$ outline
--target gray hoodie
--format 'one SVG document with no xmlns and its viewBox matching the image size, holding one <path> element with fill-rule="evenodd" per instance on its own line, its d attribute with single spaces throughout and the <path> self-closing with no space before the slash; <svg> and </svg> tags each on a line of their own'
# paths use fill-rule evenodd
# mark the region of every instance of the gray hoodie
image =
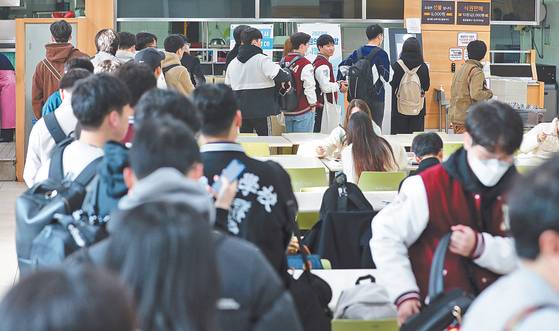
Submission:
<svg viewBox="0 0 559 331">
<path fill-rule="evenodd" d="M 146 203 L 163 201 L 172 203 L 183 202 L 187 203 L 194 208 L 197 212 L 210 214 L 210 223 L 215 223 L 215 210 L 212 198 L 201 183 L 185 177 L 185 175 L 173 168 L 160 168 L 148 176 L 138 181 L 134 187 L 119 201 L 118 208 L 122 210 L 128 210 Z M 112 223 L 109 223 L 109 231 L 110 231 Z"/>
</svg>

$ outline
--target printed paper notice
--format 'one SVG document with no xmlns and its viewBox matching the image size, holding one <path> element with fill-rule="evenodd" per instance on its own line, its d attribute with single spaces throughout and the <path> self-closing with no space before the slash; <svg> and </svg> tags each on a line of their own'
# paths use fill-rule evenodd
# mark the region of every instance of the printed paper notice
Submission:
<svg viewBox="0 0 559 331">
<path fill-rule="evenodd" d="M 469 43 L 478 39 L 478 34 L 475 32 L 462 32 L 458 33 L 458 47 L 467 47 Z"/>
<path fill-rule="evenodd" d="M 450 62 L 451 61 L 459 61 L 463 60 L 463 49 L 461 48 L 450 48 L 449 55 Z"/>
<path fill-rule="evenodd" d="M 419 18 L 408 18 L 407 17 L 406 22 L 407 33 L 411 33 L 410 34 L 414 33 L 418 34 L 421 33 L 421 19 Z"/>
</svg>

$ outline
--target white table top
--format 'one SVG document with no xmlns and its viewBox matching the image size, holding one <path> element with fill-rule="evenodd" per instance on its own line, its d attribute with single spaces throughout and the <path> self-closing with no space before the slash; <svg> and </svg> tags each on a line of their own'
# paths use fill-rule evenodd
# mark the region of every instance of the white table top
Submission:
<svg viewBox="0 0 559 331">
<path fill-rule="evenodd" d="M 305 157 L 297 155 L 274 155 L 276 156 L 264 157 L 258 157 L 259 160 L 264 161 L 271 160 L 276 162 L 286 169 L 295 168 L 326 168 L 324 164 L 316 157 Z"/>
<path fill-rule="evenodd" d="M 305 143 L 323 140 L 327 138 L 329 134 L 315 133 L 286 133 L 282 134 L 282 136 L 295 145 L 299 145 Z"/>
<path fill-rule="evenodd" d="M 332 299 L 329 304 L 329 306 L 333 311 L 343 290 L 354 288 L 357 279 L 362 276 L 371 275 L 374 277 L 377 273 L 377 269 L 337 269 L 333 270 L 312 270 L 312 273 L 318 276 L 327 282 L 330 286 L 332 290 Z M 297 278 L 302 274 L 302 270 L 295 270 L 294 277 Z"/>
<path fill-rule="evenodd" d="M 316 212 L 320 210 L 322 199 L 324 192 L 295 192 L 295 196 L 297 200 L 300 212 Z M 397 195 L 397 191 L 377 191 L 375 192 L 363 192 L 366 198 L 371 204 L 375 210 L 379 210 L 383 208 L 388 204 L 394 200 Z"/>
<path fill-rule="evenodd" d="M 292 147 L 293 143 L 281 136 L 240 136 L 236 139 L 238 143 L 267 143 L 271 147 L 275 148 L 280 147 Z"/>
<path fill-rule="evenodd" d="M 416 134 L 400 134 L 396 135 L 387 135 L 382 137 L 384 137 L 405 147 L 411 147 L 412 141 Z M 442 133 L 440 136 L 444 143 L 463 143 L 463 134 L 446 134 Z"/>
<path fill-rule="evenodd" d="M 343 165 L 341 161 L 342 160 L 337 159 L 327 158 L 320 158 L 320 160 L 329 171 L 332 172 L 343 171 Z"/>
</svg>

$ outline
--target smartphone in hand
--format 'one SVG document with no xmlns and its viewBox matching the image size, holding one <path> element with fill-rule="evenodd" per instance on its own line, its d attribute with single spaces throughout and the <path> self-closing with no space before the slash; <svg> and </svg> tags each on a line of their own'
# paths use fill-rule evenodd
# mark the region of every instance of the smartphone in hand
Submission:
<svg viewBox="0 0 559 331">
<path fill-rule="evenodd" d="M 238 159 L 233 159 L 222 171 L 219 178 L 224 177 L 231 182 L 235 181 L 239 178 L 242 173 L 246 168 L 244 164 L 242 164 Z M 220 180 L 213 183 L 212 188 L 214 192 L 220 192 L 222 182 Z"/>
</svg>

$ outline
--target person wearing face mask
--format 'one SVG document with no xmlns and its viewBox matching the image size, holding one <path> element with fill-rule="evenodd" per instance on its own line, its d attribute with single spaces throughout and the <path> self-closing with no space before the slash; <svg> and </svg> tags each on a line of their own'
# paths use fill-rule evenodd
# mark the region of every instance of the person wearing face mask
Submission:
<svg viewBox="0 0 559 331">
<path fill-rule="evenodd" d="M 529 156 L 534 156 L 544 158 L 550 158 L 554 153 L 559 152 L 559 118 L 555 118 L 551 123 L 543 123 L 539 124 L 533 128 L 525 135 L 520 149 L 521 153 L 526 154 Z"/>
<path fill-rule="evenodd" d="M 382 210 L 372 221 L 372 237 L 370 244 L 373 258 L 379 271 L 377 282 L 387 288 L 390 297 L 398 307 L 398 320 L 401 325 L 410 317 L 419 312 L 427 295 L 429 275 L 433 254 L 441 238 L 451 231 L 450 251 L 445 260 L 445 289 L 460 288 L 476 296 L 500 276 L 514 270 L 518 266 L 512 241 L 504 236 L 504 213 L 505 197 L 512 182 L 518 174 L 513 164 L 513 155 L 522 142 L 523 123 L 519 115 L 508 105 L 497 102 L 480 102 L 470 108 L 465 125 L 464 147 L 453 154 L 442 164 L 434 166 L 404 181 L 400 192 L 394 202 Z"/>
<path fill-rule="evenodd" d="M 462 330 L 467 331 L 481 330 L 488 331 L 507 330 L 524 331 L 553 329 L 549 327 L 559 325 L 559 252 L 559 189 L 557 182 L 559 174 L 559 157 L 555 157 L 517 182 L 510 194 L 509 209 L 510 229 L 515 242 L 516 251 L 521 261 L 519 268 L 514 272 L 498 280 L 475 301 L 466 314 Z"/>
</svg>

